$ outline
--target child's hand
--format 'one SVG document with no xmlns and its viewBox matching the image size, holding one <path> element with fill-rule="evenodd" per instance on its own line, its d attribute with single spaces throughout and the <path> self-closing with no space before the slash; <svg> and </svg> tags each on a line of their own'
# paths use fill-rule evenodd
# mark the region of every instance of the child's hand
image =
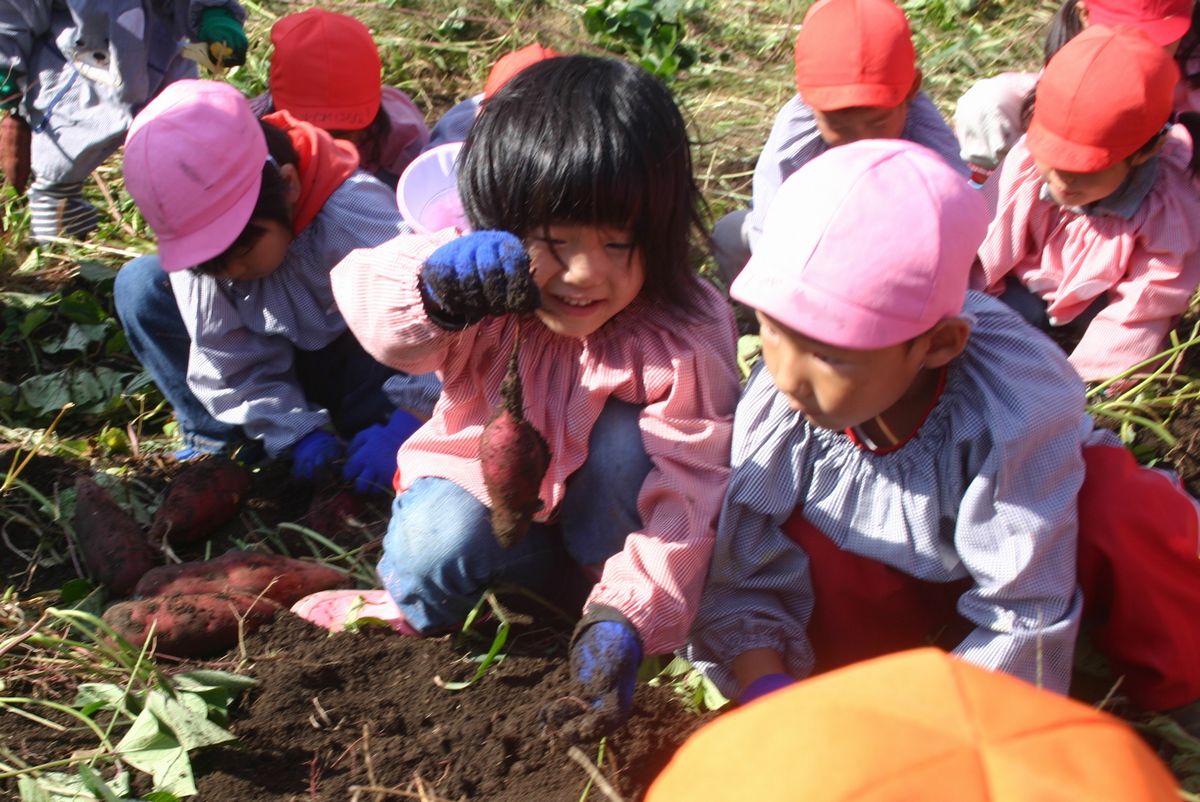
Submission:
<svg viewBox="0 0 1200 802">
<path fill-rule="evenodd" d="M 642 650 L 638 636 L 629 624 L 613 620 L 602 620 L 588 626 L 576 640 L 571 653 L 572 672 L 579 691 L 578 696 L 569 696 L 553 701 L 543 711 L 543 719 L 549 732 L 571 741 L 595 740 L 623 725 L 630 715 L 636 679 L 642 656 Z"/>
<path fill-rule="evenodd" d="M 421 421 L 404 410 L 396 410 L 386 424 L 377 424 L 360 431 L 351 441 L 348 448 L 348 457 L 343 469 L 343 479 L 354 482 L 355 492 L 364 494 L 391 490 L 397 467 L 397 451 L 401 444 L 422 425 Z"/>
<path fill-rule="evenodd" d="M 227 8 L 219 7 L 204 9 L 196 35 L 200 41 L 207 43 L 211 62 L 219 68 L 226 68 L 244 64 L 248 48 L 248 42 L 243 26 Z"/>
<path fill-rule="evenodd" d="M 322 429 L 317 429 L 302 438 L 293 446 L 292 453 L 293 464 L 292 473 L 293 477 L 300 480 L 314 481 L 330 468 L 332 462 L 342 455 L 342 446 L 335 435 Z"/>
<path fill-rule="evenodd" d="M 420 275 L 420 290 L 427 314 L 433 322 L 445 329 L 456 330 L 475 323 L 488 316 L 528 313 L 538 308 L 541 302 L 540 292 L 531 274 L 529 257 L 519 239 L 511 233 L 496 231 L 480 231 L 467 234 L 441 246 L 426 259 Z"/>
</svg>

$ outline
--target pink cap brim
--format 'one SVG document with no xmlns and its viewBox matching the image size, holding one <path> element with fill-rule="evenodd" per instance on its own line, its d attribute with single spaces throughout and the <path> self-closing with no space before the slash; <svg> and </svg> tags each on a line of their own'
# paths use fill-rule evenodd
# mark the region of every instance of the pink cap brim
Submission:
<svg viewBox="0 0 1200 802">
<path fill-rule="evenodd" d="M 230 206 L 193 232 L 180 236 L 158 236 L 158 244 L 160 263 L 164 271 L 173 272 L 193 267 L 217 256 L 229 248 L 249 223 L 261 189 L 261 172 L 254 180 L 246 193 Z"/>
</svg>

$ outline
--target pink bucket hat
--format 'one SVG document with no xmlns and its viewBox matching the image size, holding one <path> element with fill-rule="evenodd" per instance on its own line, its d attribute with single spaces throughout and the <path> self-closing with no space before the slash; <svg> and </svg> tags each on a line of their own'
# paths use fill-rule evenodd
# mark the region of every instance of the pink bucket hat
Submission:
<svg viewBox="0 0 1200 802">
<path fill-rule="evenodd" d="M 988 218 L 983 198 L 935 153 L 907 140 L 863 140 L 829 150 L 786 179 L 772 202 L 752 258 L 730 288 L 731 297 L 761 311 L 803 335 L 837 347 L 866 350 L 900 344 L 928 330 L 944 318 L 958 314 L 964 303 L 970 268 L 987 229 Z"/>
<path fill-rule="evenodd" d="M 264 164 L 269 153 L 260 125 L 244 96 L 227 83 L 199 80 L 180 80 L 169 85 L 135 117 L 126 138 L 123 170 L 127 189 L 157 237 L 161 264 L 167 273 L 190 268 L 218 255 L 231 245 L 247 225 L 258 198 Z"/>
</svg>

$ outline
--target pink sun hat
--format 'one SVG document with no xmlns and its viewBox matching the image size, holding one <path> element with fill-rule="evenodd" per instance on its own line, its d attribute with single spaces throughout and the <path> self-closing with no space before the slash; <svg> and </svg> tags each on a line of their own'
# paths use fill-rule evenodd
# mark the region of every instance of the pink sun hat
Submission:
<svg viewBox="0 0 1200 802">
<path fill-rule="evenodd" d="M 837 347 L 862 350 L 882 348 L 905 342 L 962 311 L 970 269 L 988 226 L 984 199 L 933 151 L 906 140 L 862 140 L 832 149 L 802 167 L 782 184 L 767 213 L 763 232 L 747 265 L 729 289 L 733 298 L 761 311 L 803 335 Z"/>
<path fill-rule="evenodd" d="M 264 134 L 245 97 L 228 83 L 200 80 L 180 80 L 169 85 L 135 117 L 126 138 L 123 171 L 126 186 L 157 238 L 161 265 L 167 273 L 193 267 L 224 252 L 247 226 L 256 204 L 268 151 Z"/>
</svg>

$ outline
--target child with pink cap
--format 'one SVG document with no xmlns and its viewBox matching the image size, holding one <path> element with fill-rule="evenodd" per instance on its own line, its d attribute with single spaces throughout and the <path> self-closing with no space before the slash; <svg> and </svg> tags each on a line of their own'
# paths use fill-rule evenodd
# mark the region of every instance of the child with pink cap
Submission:
<svg viewBox="0 0 1200 802">
<path fill-rule="evenodd" d="M 729 696 L 748 701 L 817 671 L 933 641 L 975 665 L 1003 671 L 1058 692 L 1066 692 L 1085 597 L 1076 586 L 1077 549 L 1090 605 L 1106 618 L 1098 628 L 1099 639 L 1141 703 L 1164 709 L 1193 701 L 1200 692 L 1197 627 L 1160 615 L 1180 589 L 1147 581 L 1146 566 L 1184 556 L 1140 537 L 1150 515 L 1191 534 L 1193 553 L 1200 516 L 1169 478 L 1137 466 L 1111 433 L 1095 430 L 1084 408 L 1084 387 L 1058 347 L 994 298 L 967 288 L 970 268 L 987 226 L 984 199 L 931 151 L 899 139 L 856 142 L 818 157 L 784 183 L 769 213 L 758 249 L 731 288 L 732 298 L 756 309 L 762 329 L 763 363 L 750 378 L 735 415 L 732 472 L 710 572 L 687 652 Z M 1085 446 L 1104 447 L 1108 463 L 1085 479 Z M 1140 596 L 1105 589 L 1097 578 L 1106 571 L 1113 586 L 1138 587 Z M 1183 591 L 1189 602 L 1200 593 L 1199 582 Z M 1124 495 L 1114 495 L 1113 478 L 1124 486 Z"/>
<path fill-rule="evenodd" d="M 730 283 L 750 256 L 761 233 L 763 221 L 782 182 L 803 165 L 830 148 L 864 138 L 901 138 L 931 147 L 966 178 L 966 167 L 959 161 L 957 140 L 929 98 L 919 89 L 922 80 L 906 15 L 892 0 L 821 0 L 810 7 L 795 42 L 795 80 L 798 93 L 780 109 L 754 171 L 751 208 L 729 214 L 717 222 L 713 232 L 714 253 L 724 281 Z"/>
<path fill-rule="evenodd" d="M 369 357 L 349 332 L 333 298 L 328 271 L 354 249 L 375 246 L 404 230 L 389 189 L 359 169 L 355 148 L 282 111 L 258 121 L 245 98 L 230 85 L 209 81 L 182 81 L 171 85 L 135 118 L 125 145 L 125 184 L 158 239 L 158 254 L 134 259 L 119 272 L 114 291 L 115 303 L 131 347 L 175 409 L 186 453 L 229 451 L 246 438 L 259 443 L 270 457 L 291 456 L 296 478 L 314 479 L 344 453 L 341 439 L 367 431 L 369 440 L 388 442 L 379 475 L 366 454 L 346 464 L 345 475 L 363 490 L 390 485 L 396 447 L 420 422 L 394 406 L 383 385 L 398 374 Z"/>
<path fill-rule="evenodd" d="M 359 150 L 360 167 L 394 188 L 399 175 L 430 140 L 423 114 L 403 91 L 380 83 L 381 62 L 377 46 L 367 26 L 356 18 L 316 7 L 280 18 L 272 27 L 270 36 L 274 49 L 269 67 L 268 92 L 250 101 L 252 107 L 259 116 L 278 110 L 288 111 L 292 116 L 330 132 L 336 138 L 348 141 Z"/>
<path fill-rule="evenodd" d="M 1175 107 L 1178 112 L 1200 110 L 1200 97 L 1195 97 L 1190 75 L 1198 70 L 1193 54 L 1199 40 L 1192 30 L 1196 11 L 1195 0 L 1065 0 L 1053 18 L 1046 36 L 1043 63 L 1048 63 L 1054 54 L 1089 25 L 1096 24 L 1110 27 L 1120 25 L 1136 27 L 1177 60 L 1187 80 L 1181 80 L 1175 88 Z M 982 183 L 997 167 L 1028 126 L 1035 86 L 1041 76 L 1040 72 L 1006 72 L 977 82 L 958 100 L 954 115 L 955 132 L 961 144 L 961 156 L 971 167 L 975 183 Z"/>
<path fill-rule="evenodd" d="M 1093 25 L 1066 44 L 1050 61 L 1040 81 L 1029 132 L 1013 149 L 985 190 L 996 214 L 980 251 L 976 284 L 1002 297 L 1036 325 L 1067 330 L 1079 339 L 1069 358 L 1085 381 L 1106 380 L 1148 361 L 1165 346 L 1167 336 L 1200 282 L 1200 189 L 1193 174 L 1197 163 L 1191 134 L 1181 125 L 1170 125 L 1178 68 L 1164 50 L 1136 29 Z"/>
</svg>

